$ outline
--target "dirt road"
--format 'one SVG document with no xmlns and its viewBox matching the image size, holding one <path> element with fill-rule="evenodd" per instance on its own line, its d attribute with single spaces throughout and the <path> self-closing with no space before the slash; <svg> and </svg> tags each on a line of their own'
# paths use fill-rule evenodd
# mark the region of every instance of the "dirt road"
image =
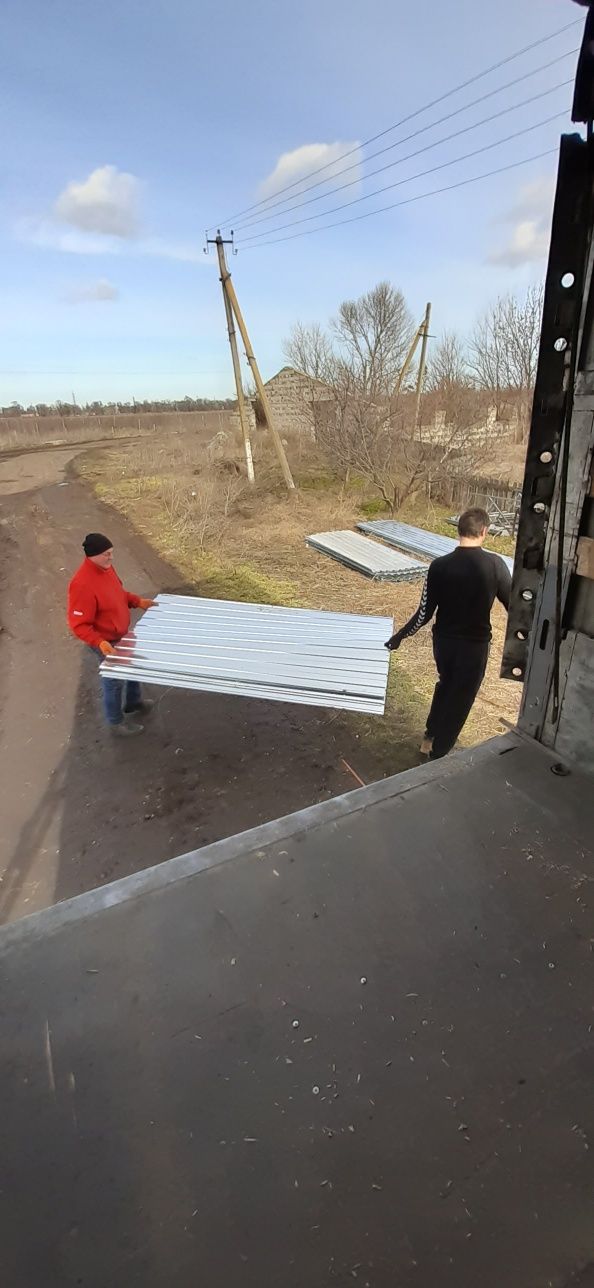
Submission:
<svg viewBox="0 0 594 1288">
<path fill-rule="evenodd" d="M 126 585 L 140 593 L 182 590 L 178 576 L 113 512 L 102 506 L 81 483 L 69 477 L 68 464 L 81 449 L 70 447 L 0 458 L 0 780 L 2 784 L 2 838 L 0 842 L 0 920 L 8 920 L 356 786 L 340 760 L 344 756 L 367 781 L 380 772 L 356 738 L 330 713 L 255 701 L 173 691 L 156 691 L 159 700 L 145 736 L 127 744 L 114 741 L 101 725 L 96 667 L 93 655 L 68 635 L 63 618 L 67 581 L 81 558 L 80 541 L 87 530 L 107 531 L 116 546 L 116 563 Z"/>
</svg>

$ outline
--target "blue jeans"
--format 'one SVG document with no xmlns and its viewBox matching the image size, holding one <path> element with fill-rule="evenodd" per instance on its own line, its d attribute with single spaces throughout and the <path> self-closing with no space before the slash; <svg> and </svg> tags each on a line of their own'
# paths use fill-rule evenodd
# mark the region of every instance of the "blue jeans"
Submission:
<svg viewBox="0 0 594 1288">
<path fill-rule="evenodd" d="M 101 674 L 100 678 L 104 716 L 108 724 L 115 725 L 122 723 L 125 713 L 130 712 L 137 708 L 142 700 L 142 692 L 140 683 L 132 680 L 128 681 L 116 678 L 112 678 Z M 93 649 L 101 661 L 105 661 L 103 655 L 99 649 Z"/>
</svg>

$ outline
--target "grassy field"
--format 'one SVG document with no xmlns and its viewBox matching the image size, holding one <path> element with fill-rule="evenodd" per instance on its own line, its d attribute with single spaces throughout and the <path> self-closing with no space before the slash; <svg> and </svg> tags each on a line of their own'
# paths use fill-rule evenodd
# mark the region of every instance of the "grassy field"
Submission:
<svg viewBox="0 0 594 1288">
<path fill-rule="evenodd" d="M 0 417 L 0 458 L 3 453 L 98 440 L 181 434 L 191 434 L 206 443 L 219 431 L 232 433 L 232 418 L 227 410 L 186 412 L 118 413 L 98 415 L 84 413 L 62 417 L 57 415 L 40 416 L 28 415 Z"/>
<path fill-rule="evenodd" d="M 102 500 L 118 509 L 200 595 L 389 616 L 401 626 L 417 608 L 422 583 L 402 584 L 375 583 L 305 546 L 305 537 L 316 531 L 352 527 L 358 519 L 381 513 L 373 499 L 356 478 L 347 490 L 316 462 L 292 461 L 300 489 L 290 497 L 278 481 L 276 468 L 264 452 L 257 462 L 258 486 L 252 493 L 228 460 L 207 463 L 203 450 L 193 440 L 182 437 L 87 453 L 78 459 L 78 468 Z M 374 749 L 386 774 L 418 763 L 418 747 L 435 681 L 430 630 L 423 630 L 400 649 L 391 662 L 386 719 L 356 717 L 358 734 Z M 506 614 L 495 604 L 493 645 L 486 680 L 461 738 L 461 745 L 475 744 L 503 730 L 502 720 L 515 721 L 520 695 L 520 687 L 498 678 Z M 398 517 L 452 537 L 454 531 L 443 508 L 411 503 Z M 503 553 L 513 553 L 513 543 L 506 538 L 489 543 Z"/>
</svg>

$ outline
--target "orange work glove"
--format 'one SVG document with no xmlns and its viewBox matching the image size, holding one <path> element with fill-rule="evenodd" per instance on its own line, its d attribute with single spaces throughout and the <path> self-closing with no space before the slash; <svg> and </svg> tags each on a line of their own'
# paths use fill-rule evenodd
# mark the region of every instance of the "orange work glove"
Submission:
<svg viewBox="0 0 594 1288">
<path fill-rule="evenodd" d="M 156 605 L 156 601 L 152 599 L 140 598 L 139 603 L 139 607 L 143 610 L 145 610 Z"/>
<path fill-rule="evenodd" d="M 99 648 L 105 657 L 115 654 L 115 649 L 112 644 L 107 641 L 100 641 Z"/>
</svg>

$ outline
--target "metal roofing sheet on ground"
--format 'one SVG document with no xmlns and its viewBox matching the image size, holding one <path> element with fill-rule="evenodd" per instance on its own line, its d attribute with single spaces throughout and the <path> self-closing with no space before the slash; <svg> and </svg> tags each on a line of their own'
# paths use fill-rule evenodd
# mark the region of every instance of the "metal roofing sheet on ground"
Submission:
<svg viewBox="0 0 594 1288">
<path fill-rule="evenodd" d="M 101 664 L 101 674 L 114 678 L 139 680 L 147 683 L 379 714 L 384 714 L 389 656 L 383 645 L 394 629 L 390 617 L 355 615 L 163 594 L 118 645 L 115 655 Z"/>
<path fill-rule="evenodd" d="M 398 553 L 351 531 L 344 530 L 313 534 L 306 538 L 307 545 L 376 580 L 407 581 L 422 577 L 426 571 L 425 565 L 409 556 Z"/>
<path fill-rule="evenodd" d="M 423 530 L 411 525 L 392 520 L 378 520 L 369 522 L 361 522 L 356 525 L 361 531 L 372 534 L 401 549 L 419 554 L 430 560 L 448 554 L 457 547 L 458 542 L 452 538 Z M 504 555 L 499 555 L 512 574 L 514 559 Z"/>
</svg>

